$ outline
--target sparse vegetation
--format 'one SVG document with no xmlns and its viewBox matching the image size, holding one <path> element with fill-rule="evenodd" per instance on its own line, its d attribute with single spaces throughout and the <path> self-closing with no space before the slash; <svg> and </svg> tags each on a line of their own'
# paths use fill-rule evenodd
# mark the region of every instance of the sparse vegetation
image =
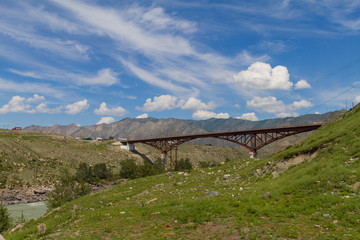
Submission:
<svg viewBox="0 0 360 240">
<path fill-rule="evenodd" d="M 60 206 L 67 202 L 68 202 L 79 197 L 87 194 L 90 193 L 90 188 L 86 183 L 82 182 L 78 182 L 76 181 L 76 177 L 71 175 L 70 174 L 67 170 L 64 170 L 58 183 L 55 184 L 55 187 L 53 191 L 52 191 L 48 194 L 49 198 L 48 203 L 49 208 L 55 208 Z"/>
<path fill-rule="evenodd" d="M 0 203 L 0 233 L 7 230 L 11 225 L 11 220 L 10 215 L 5 205 L 1 202 Z"/>
<path fill-rule="evenodd" d="M 189 159 L 190 158 L 183 159 L 182 157 L 178 162 L 175 169 L 177 171 L 189 170 L 193 169 L 192 164 Z"/>
</svg>

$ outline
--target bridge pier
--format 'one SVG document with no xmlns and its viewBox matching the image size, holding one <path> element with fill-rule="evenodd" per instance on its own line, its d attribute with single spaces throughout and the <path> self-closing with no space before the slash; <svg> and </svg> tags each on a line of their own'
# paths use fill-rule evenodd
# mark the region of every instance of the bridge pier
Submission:
<svg viewBox="0 0 360 240">
<path fill-rule="evenodd" d="M 250 152 L 249 151 L 249 155 L 251 159 L 257 159 L 257 151 L 255 150 Z"/>
<path fill-rule="evenodd" d="M 164 167 L 166 171 L 167 169 L 167 152 L 161 152 L 161 158 L 164 162 Z"/>
</svg>

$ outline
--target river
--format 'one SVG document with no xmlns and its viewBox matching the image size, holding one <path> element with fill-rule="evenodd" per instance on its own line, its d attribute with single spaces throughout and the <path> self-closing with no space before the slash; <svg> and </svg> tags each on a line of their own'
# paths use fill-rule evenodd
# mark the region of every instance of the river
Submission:
<svg viewBox="0 0 360 240">
<path fill-rule="evenodd" d="M 27 222 L 27 220 L 36 219 L 42 216 L 46 213 L 47 209 L 47 207 L 46 202 L 42 201 L 44 202 L 37 202 L 24 204 L 26 203 L 24 203 L 9 205 L 7 207 L 12 218 L 16 221 L 20 219 L 22 214 L 24 218 Z"/>
</svg>

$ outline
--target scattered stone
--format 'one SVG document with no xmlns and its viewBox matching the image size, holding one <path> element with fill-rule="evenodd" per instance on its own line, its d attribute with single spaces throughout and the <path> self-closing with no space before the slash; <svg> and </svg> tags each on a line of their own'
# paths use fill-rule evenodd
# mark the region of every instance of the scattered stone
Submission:
<svg viewBox="0 0 360 240">
<path fill-rule="evenodd" d="M 340 221 L 337 220 L 334 220 L 333 223 L 336 224 Z"/>
<path fill-rule="evenodd" d="M 73 208 L 70 212 L 71 218 L 75 218 L 76 214 L 76 210 L 74 209 Z"/>
<path fill-rule="evenodd" d="M 46 225 L 44 223 L 40 223 L 42 224 L 38 225 L 37 229 L 38 228 L 39 235 L 40 234 L 45 234 L 46 230 Z"/>
<path fill-rule="evenodd" d="M 0 235 L 0 240 L 5 240 L 1 234 Z"/>
<path fill-rule="evenodd" d="M 323 214 L 323 217 L 330 217 L 331 215 L 327 213 L 328 214 Z"/>
<path fill-rule="evenodd" d="M 46 193 L 46 191 L 41 189 L 35 189 L 33 190 L 34 194 L 38 194 L 41 195 Z"/>
<path fill-rule="evenodd" d="M 110 214 L 108 213 L 106 213 L 105 216 L 110 216 Z"/>
<path fill-rule="evenodd" d="M 228 179 L 231 175 L 230 174 L 226 174 L 223 176 L 223 180 L 224 180 Z"/>
<path fill-rule="evenodd" d="M 184 172 L 178 172 L 178 175 L 184 175 Z"/>
<path fill-rule="evenodd" d="M 159 212 L 156 212 L 152 213 L 152 215 L 159 215 L 161 213 Z"/>
<path fill-rule="evenodd" d="M 208 192 L 203 195 L 207 196 L 218 196 L 221 194 L 218 192 L 214 191 L 212 192 Z"/>
<path fill-rule="evenodd" d="M 265 192 L 267 193 L 264 193 L 263 197 L 261 198 L 266 199 L 267 199 L 271 197 L 270 193 L 269 192 Z"/>
<path fill-rule="evenodd" d="M 121 212 L 119 213 L 121 214 L 125 214 L 125 212 L 123 211 Z"/>
<path fill-rule="evenodd" d="M 226 162 L 221 162 L 220 165 L 224 165 L 225 163 Z"/>
<path fill-rule="evenodd" d="M 241 187 L 238 189 L 241 191 L 243 191 L 243 188 Z"/>
<path fill-rule="evenodd" d="M 170 172 L 168 172 L 165 174 L 169 177 L 172 177 L 174 175 Z"/>
<path fill-rule="evenodd" d="M 186 172 L 182 175 L 186 176 L 189 176 L 189 173 Z"/>
</svg>

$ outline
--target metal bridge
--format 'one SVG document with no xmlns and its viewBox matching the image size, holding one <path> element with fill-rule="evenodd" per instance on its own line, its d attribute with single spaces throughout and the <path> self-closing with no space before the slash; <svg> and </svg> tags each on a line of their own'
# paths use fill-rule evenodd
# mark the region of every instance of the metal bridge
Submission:
<svg viewBox="0 0 360 240">
<path fill-rule="evenodd" d="M 126 140 L 121 142 L 127 142 L 128 144 L 143 143 L 151 146 L 160 151 L 165 161 L 165 166 L 167 169 L 167 157 L 169 152 L 170 164 L 170 168 L 171 170 L 175 168 L 177 163 L 177 146 L 194 139 L 203 138 L 216 138 L 226 140 L 237 144 L 244 147 L 250 151 L 250 158 L 256 158 L 257 154 L 257 150 L 275 141 L 291 135 L 315 130 L 322 126 L 319 124 L 313 124 L 311 125 L 304 125 L 280 127 L 255 129 L 232 131 L 197 134 L 155 138 L 147 139 Z M 173 160 L 173 150 L 176 153 Z"/>
</svg>

